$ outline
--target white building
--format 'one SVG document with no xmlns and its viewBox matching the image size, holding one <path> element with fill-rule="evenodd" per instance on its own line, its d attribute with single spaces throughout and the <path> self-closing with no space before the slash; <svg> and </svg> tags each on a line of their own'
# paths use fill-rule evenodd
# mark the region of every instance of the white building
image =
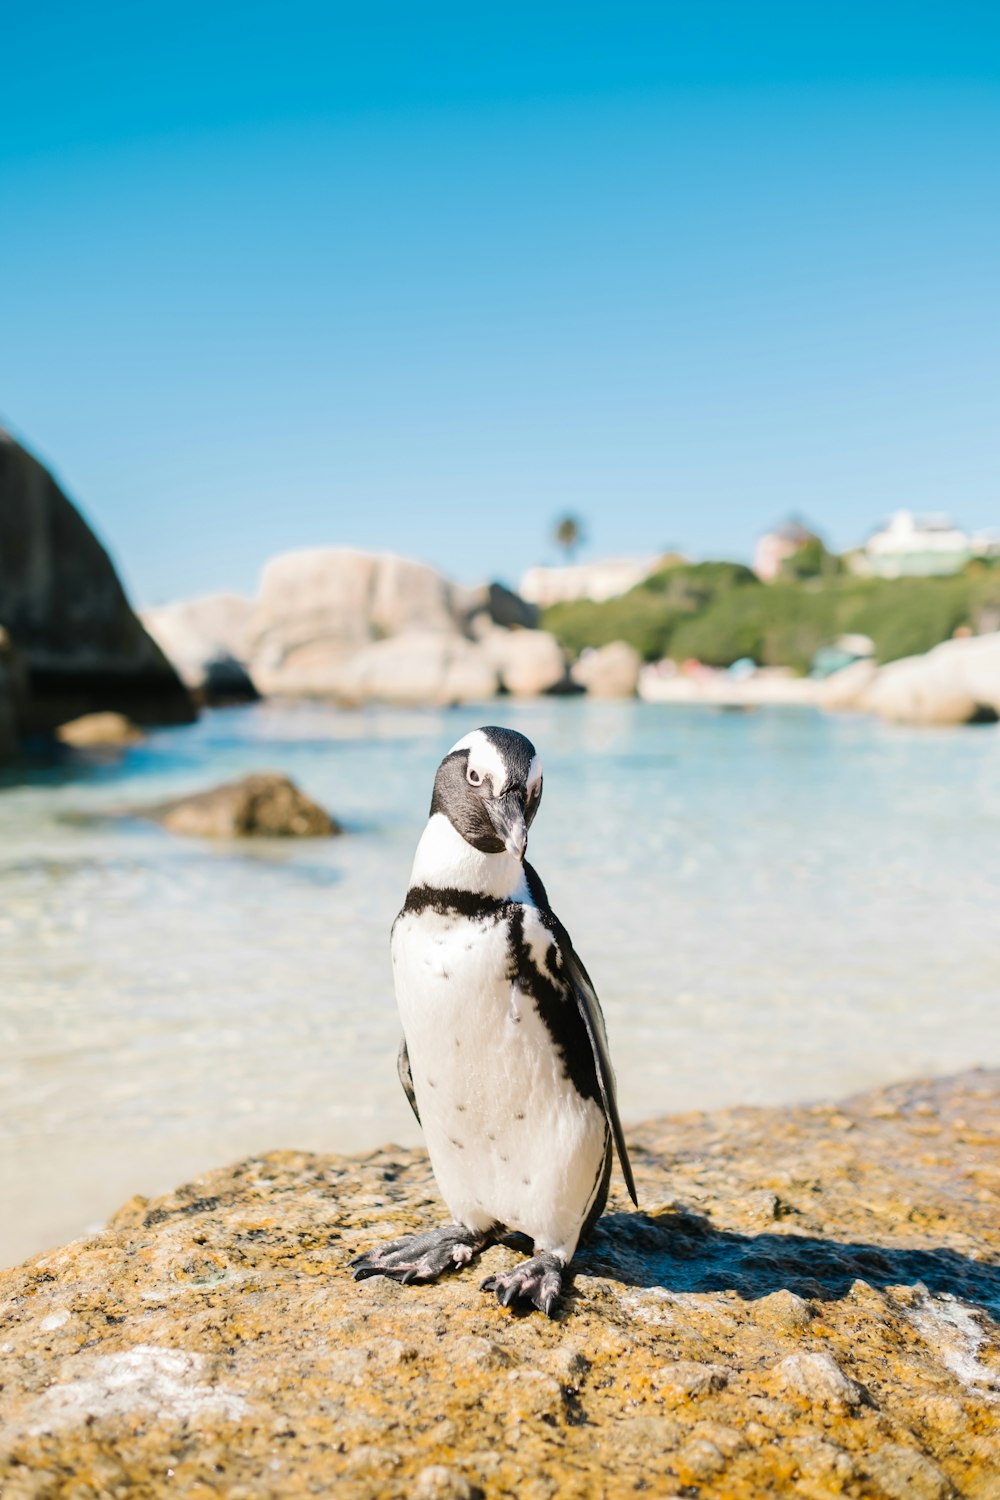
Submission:
<svg viewBox="0 0 1000 1500">
<path fill-rule="evenodd" d="M 658 559 L 622 559 L 610 558 L 591 563 L 550 567 L 540 566 L 529 569 L 523 576 L 519 586 L 520 596 L 541 609 L 556 603 L 585 599 L 600 602 L 622 595 L 649 575 L 658 565 Z"/>
<path fill-rule="evenodd" d="M 944 514 L 919 517 L 905 508 L 892 514 L 883 528 L 870 537 L 858 559 L 858 570 L 883 577 L 947 575 L 959 571 L 974 554 L 973 542 L 965 532 L 956 527 L 950 518 Z"/>
</svg>

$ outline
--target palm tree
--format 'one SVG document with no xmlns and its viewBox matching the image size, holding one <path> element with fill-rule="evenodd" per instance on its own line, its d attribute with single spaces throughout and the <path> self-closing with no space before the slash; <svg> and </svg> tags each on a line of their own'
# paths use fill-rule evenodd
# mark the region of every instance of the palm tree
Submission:
<svg viewBox="0 0 1000 1500">
<path fill-rule="evenodd" d="M 578 547 L 584 539 L 584 530 L 582 522 L 579 517 L 567 513 L 558 520 L 554 528 L 553 537 L 557 545 L 564 552 L 566 562 L 571 561 Z"/>
</svg>

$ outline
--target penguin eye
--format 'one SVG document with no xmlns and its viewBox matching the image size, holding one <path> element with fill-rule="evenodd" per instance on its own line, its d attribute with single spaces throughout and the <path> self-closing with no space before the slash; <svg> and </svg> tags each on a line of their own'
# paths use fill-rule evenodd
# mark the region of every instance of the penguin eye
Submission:
<svg viewBox="0 0 1000 1500">
<path fill-rule="evenodd" d="M 467 774 L 467 779 L 470 784 L 474 786 L 479 786 L 482 781 L 482 776 L 480 772 L 473 767 L 469 767 Z"/>
</svg>

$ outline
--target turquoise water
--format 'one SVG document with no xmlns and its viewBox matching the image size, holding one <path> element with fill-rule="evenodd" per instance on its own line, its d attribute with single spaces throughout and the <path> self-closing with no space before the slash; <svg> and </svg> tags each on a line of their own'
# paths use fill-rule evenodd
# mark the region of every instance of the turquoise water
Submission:
<svg viewBox="0 0 1000 1500">
<path fill-rule="evenodd" d="M 919 733 L 788 708 L 741 715 L 638 703 L 543 700 L 428 712 L 273 705 L 208 714 L 194 727 L 161 732 L 120 757 L 48 768 L 0 786 L 0 1202 L 0 1265 L 82 1232 L 134 1192 L 153 1193 L 238 1155 L 282 1146 L 344 1152 L 419 1137 L 394 1074 L 398 1032 L 386 949 L 441 754 L 471 726 L 498 719 L 531 735 L 543 756 L 547 786 L 529 850 L 604 999 L 625 1121 L 667 1111 L 820 1098 L 907 1076 L 1000 1061 L 1000 731 L 994 728 Z M 344 839 L 232 848 L 181 840 L 141 821 L 101 815 L 267 767 L 286 771 L 349 826 Z"/>
</svg>

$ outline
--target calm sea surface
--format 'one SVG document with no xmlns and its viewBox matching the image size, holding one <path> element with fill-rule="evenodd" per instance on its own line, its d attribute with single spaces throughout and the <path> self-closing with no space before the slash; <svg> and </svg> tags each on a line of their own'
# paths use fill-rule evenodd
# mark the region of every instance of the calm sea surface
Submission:
<svg viewBox="0 0 1000 1500">
<path fill-rule="evenodd" d="M 0 1258 L 4 1265 L 90 1228 L 134 1192 L 152 1194 L 243 1154 L 283 1147 L 345 1152 L 419 1137 L 394 1073 L 398 1033 L 386 948 L 441 754 L 470 727 L 497 719 L 529 734 L 543 755 L 547 786 L 529 850 L 604 999 L 625 1122 L 655 1113 L 745 1102 L 789 1102 L 832 1096 L 906 1076 L 1000 1061 L 1000 731 L 991 728 L 919 733 L 794 709 L 735 716 L 672 706 L 545 700 L 439 712 L 265 706 L 207 714 L 196 727 L 161 732 L 119 758 L 46 769 L 0 783 Z M 344 839 L 233 848 L 182 840 L 140 821 L 102 815 L 265 767 L 285 770 L 349 826 Z"/>
</svg>

